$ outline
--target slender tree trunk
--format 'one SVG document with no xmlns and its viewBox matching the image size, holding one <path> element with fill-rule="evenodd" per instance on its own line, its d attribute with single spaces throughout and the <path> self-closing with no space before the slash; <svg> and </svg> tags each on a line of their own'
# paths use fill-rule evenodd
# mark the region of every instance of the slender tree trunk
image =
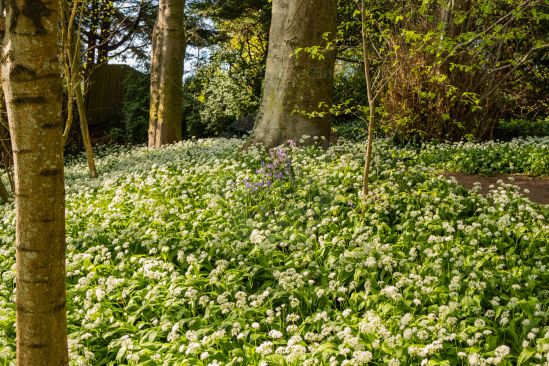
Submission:
<svg viewBox="0 0 549 366">
<path fill-rule="evenodd" d="M 7 119 L 6 107 L 4 95 L 2 88 L 0 86 L 0 165 L 2 165 L 6 173 L 10 187 L 12 192 L 14 191 L 13 166 L 13 155 L 11 143 L 11 139 L 9 129 L 9 125 Z M 6 19 L 0 18 L 3 22 Z M 1 71 L 0 73 L 0 80 L 1 78 Z"/>
<path fill-rule="evenodd" d="M 158 14 L 153 33 L 153 49 L 151 71 L 151 93 L 150 118 L 148 136 L 148 145 L 152 148 L 159 148 L 164 145 L 179 142 L 182 138 L 182 83 L 185 47 L 184 28 L 184 0 L 160 0 Z"/>
<path fill-rule="evenodd" d="M 2 180 L 0 178 L 0 198 L 3 202 L 7 203 L 9 200 L 9 194 Z"/>
<path fill-rule="evenodd" d="M 63 136 L 64 145 L 69 135 L 73 119 L 73 98 L 75 98 L 79 116 L 80 128 L 90 175 L 93 178 L 97 178 L 98 174 L 95 166 L 93 149 L 90 137 L 87 116 L 87 112 L 82 90 L 85 82 L 82 75 L 80 51 L 80 24 L 75 31 L 75 22 L 79 11 L 83 10 L 79 1 L 75 0 L 69 13 L 67 1 L 61 1 L 61 17 L 62 23 L 61 32 L 63 44 L 64 61 L 63 63 L 67 87 L 68 103 L 68 117 Z"/>
<path fill-rule="evenodd" d="M 89 80 L 88 79 L 97 63 L 97 58 L 98 36 L 99 20 L 100 8 L 98 0 L 91 0 L 87 3 L 89 4 L 88 11 L 90 15 L 90 22 L 88 40 L 86 47 L 86 55 L 85 80 Z"/>
<path fill-rule="evenodd" d="M 370 60 L 366 36 L 366 24 L 365 5 L 365 1 L 361 0 L 362 27 L 361 31 L 363 52 L 364 68 L 367 90 L 367 94 L 369 107 L 368 138 L 367 147 L 365 155 L 365 161 L 363 181 L 363 195 L 366 196 L 369 192 L 369 181 L 371 162 L 372 158 L 373 140 L 375 117 L 375 99 L 373 94 L 370 70 Z"/>
<path fill-rule="evenodd" d="M 323 137 L 329 142 L 331 130 L 331 120 L 329 116 L 310 118 L 307 114 L 318 111 L 321 101 L 330 105 L 332 98 L 335 56 L 333 51 L 324 52 L 324 59 L 314 59 L 306 52 L 295 55 L 295 49 L 326 45 L 325 34 L 330 33 L 332 37 L 336 31 L 337 15 L 337 0 L 273 0 L 273 10 L 265 79 L 263 89 L 263 96 L 257 121 L 250 143 L 260 143 L 269 148 L 279 145 L 290 139 L 298 140 L 305 135 Z"/>
<path fill-rule="evenodd" d="M 93 149 L 89 132 L 89 128 L 87 118 L 87 114 L 85 105 L 83 97 L 81 85 L 76 85 L 75 92 L 76 101 L 78 109 L 79 115 L 79 119 L 82 137 L 87 161 L 90 175 L 93 178 L 97 178 L 98 176 L 94 160 L 94 156 Z"/>
<path fill-rule="evenodd" d="M 15 0 L 7 2 L 7 28 L 3 43 L 2 82 L 7 103 L 7 109 L 15 160 L 15 188 L 17 221 L 16 250 L 16 296 L 17 366 L 35 366 L 68 365 L 65 280 L 65 243 L 62 99 L 60 67 L 57 50 L 59 1 L 33 0 Z"/>
<path fill-rule="evenodd" d="M 70 132 L 74 118 L 74 110 L 73 91 L 71 86 L 67 85 L 67 121 L 66 121 L 64 130 L 63 135 L 63 143 L 65 146 L 67 142 L 70 134 Z"/>
</svg>

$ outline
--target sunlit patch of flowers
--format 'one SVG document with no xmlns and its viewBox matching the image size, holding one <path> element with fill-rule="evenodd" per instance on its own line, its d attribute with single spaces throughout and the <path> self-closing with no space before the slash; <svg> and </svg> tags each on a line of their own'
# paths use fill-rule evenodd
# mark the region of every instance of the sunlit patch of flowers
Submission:
<svg viewBox="0 0 549 366">
<path fill-rule="evenodd" d="M 417 157 L 420 162 L 442 169 L 457 172 L 473 174 L 484 174 L 488 175 L 509 173 L 524 174 L 539 176 L 549 176 L 549 137 L 531 137 L 521 139 L 515 139 L 509 142 L 490 142 L 482 143 L 464 142 L 444 144 L 430 143 L 425 145 Z"/>
<path fill-rule="evenodd" d="M 293 181 L 252 190 L 242 183 L 256 181 L 261 164 L 278 158 L 256 147 L 242 153 L 240 140 L 193 140 L 160 150 L 117 148 L 99 152 L 100 180 L 89 180 L 84 162 L 69 162 L 67 169 L 67 272 L 71 365 L 472 365 L 549 365 L 549 300 L 548 207 L 531 203 L 511 185 L 501 183 L 485 196 L 457 185 L 454 180 L 437 175 L 412 149 L 398 150 L 382 141 L 377 144 L 372 177 L 372 192 L 367 201 L 360 200 L 363 145 L 343 142 L 325 151 L 314 148 L 285 147 L 285 159 L 291 159 Z M 15 356 L 14 259 L 14 204 L 0 208 L 0 364 L 12 364 Z"/>
</svg>

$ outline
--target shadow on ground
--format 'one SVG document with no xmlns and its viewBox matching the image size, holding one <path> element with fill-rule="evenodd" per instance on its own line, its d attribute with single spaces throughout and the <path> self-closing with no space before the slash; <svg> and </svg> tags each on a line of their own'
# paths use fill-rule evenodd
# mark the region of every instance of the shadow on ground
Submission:
<svg viewBox="0 0 549 366">
<path fill-rule="evenodd" d="M 519 187 L 522 194 L 530 199 L 531 201 L 547 205 L 549 202 L 549 177 L 533 177 L 522 175 L 499 175 L 493 176 L 473 175 L 458 173 L 445 173 L 444 175 L 448 177 L 454 177 L 458 182 L 460 184 L 469 189 L 473 187 L 475 182 L 481 183 L 481 193 L 486 194 L 489 192 L 491 185 L 496 185 L 497 180 L 502 180 L 504 183 L 513 184 Z"/>
</svg>

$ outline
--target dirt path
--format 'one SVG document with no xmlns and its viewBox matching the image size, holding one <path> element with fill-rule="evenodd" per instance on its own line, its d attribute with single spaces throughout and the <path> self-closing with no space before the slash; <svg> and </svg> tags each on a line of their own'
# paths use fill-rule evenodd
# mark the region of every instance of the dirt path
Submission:
<svg viewBox="0 0 549 366">
<path fill-rule="evenodd" d="M 519 187 L 522 194 L 528 197 L 531 201 L 547 205 L 549 202 L 549 177 L 531 177 L 523 175 L 501 175 L 491 176 L 473 175 L 458 173 L 444 173 L 443 175 L 456 178 L 459 183 L 465 187 L 472 188 L 475 182 L 481 182 L 481 193 L 485 194 L 489 192 L 489 185 L 496 185 L 497 180 L 501 180 L 506 183 L 515 185 Z M 514 178 L 513 181 L 508 178 L 510 177 Z"/>
</svg>

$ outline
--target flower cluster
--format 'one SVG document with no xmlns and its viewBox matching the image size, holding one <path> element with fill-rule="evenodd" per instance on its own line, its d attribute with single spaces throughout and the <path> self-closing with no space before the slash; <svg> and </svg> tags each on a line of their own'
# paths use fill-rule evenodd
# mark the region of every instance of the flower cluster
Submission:
<svg viewBox="0 0 549 366">
<path fill-rule="evenodd" d="M 249 190 L 254 192 L 260 189 L 270 188 L 272 185 L 280 182 L 285 183 L 294 183 L 296 178 L 295 176 L 296 172 L 292 164 L 292 159 L 288 154 L 288 150 L 281 147 L 273 149 L 269 151 L 269 158 L 267 161 L 263 160 L 260 163 L 260 168 L 256 169 L 255 176 L 251 178 L 247 178 L 243 180 L 245 187 Z"/>
<path fill-rule="evenodd" d="M 547 138 L 531 137 L 523 139 L 515 139 L 509 142 L 494 142 L 480 143 L 464 142 L 444 144 L 428 143 L 417 156 L 418 162 L 454 172 L 459 172 L 473 174 L 483 174 L 490 175 L 507 173 L 512 174 L 525 174 L 543 176 L 549 175 L 549 142 Z"/>
</svg>

